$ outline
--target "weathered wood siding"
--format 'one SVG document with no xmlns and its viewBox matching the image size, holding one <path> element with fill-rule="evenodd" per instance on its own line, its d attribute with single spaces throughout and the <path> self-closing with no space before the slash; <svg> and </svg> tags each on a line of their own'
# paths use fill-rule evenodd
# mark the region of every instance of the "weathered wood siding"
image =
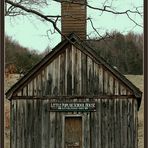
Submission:
<svg viewBox="0 0 148 148">
<path fill-rule="evenodd" d="M 49 112 L 49 105 L 50 101 L 57 101 L 57 99 L 40 100 L 36 99 L 32 100 L 12 100 L 11 109 L 11 120 L 12 124 L 11 129 L 11 148 L 62 148 L 63 142 L 63 127 L 64 122 L 63 120 L 65 115 L 82 115 L 83 125 L 82 147 L 85 148 L 137 148 L 137 100 L 129 98 L 127 99 L 95 99 L 91 100 L 87 98 L 87 101 L 95 101 L 97 104 L 97 108 L 96 112 Z M 83 101 L 80 99 L 68 100 L 71 101 Z M 68 101 L 67 99 L 62 101 Z"/>
<path fill-rule="evenodd" d="M 53 57 L 54 58 L 49 61 L 48 65 L 45 65 L 38 73 L 33 75 L 33 77 L 18 90 L 17 95 L 18 96 L 51 96 L 60 95 L 58 96 L 65 95 L 63 96 L 72 95 L 124 95 L 128 95 L 132 94 L 132 91 L 126 86 L 114 75 L 94 58 L 90 55 L 74 47 L 69 45 L 64 49 L 57 55 Z"/>
<path fill-rule="evenodd" d="M 63 117 L 67 115 L 81 115 L 83 123 L 82 128 L 82 148 L 137 148 L 137 100 L 133 97 L 133 93 L 128 86 L 107 69 L 106 67 L 101 64 L 90 54 L 84 50 L 81 50 L 72 45 L 66 45 L 61 51 L 57 53 L 43 66 L 32 76 L 19 87 L 13 94 L 11 102 L 11 148 L 63 148 L 63 130 L 64 124 Z M 87 102 L 96 101 L 96 112 L 51 112 L 49 109 L 49 103 L 53 101 L 64 102 L 66 101 L 71 102 Z"/>
</svg>

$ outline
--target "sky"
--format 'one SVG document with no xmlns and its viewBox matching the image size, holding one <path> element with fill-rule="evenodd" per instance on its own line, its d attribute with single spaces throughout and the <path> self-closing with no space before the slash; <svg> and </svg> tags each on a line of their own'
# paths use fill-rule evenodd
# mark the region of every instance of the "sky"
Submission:
<svg viewBox="0 0 148 148">
<path fill-rule="evenodd" d="M 61 41 L 61 35 L 57 33 L 53 33 L 53 28 L 51 24 L 42 20 L 35 16 L 29 15 L 25 16 L 9 17 L 7 15 L 5 18 L 5 34 L 9 36 L 14 40 L 24 47 L 27 47 L 32 50 L 36 50 L 40 53 L 42 52 L 48 47 L 52 49 L 55 46 Z M 126 15 L 114 15 L 109 13 L 105 13 L 104 11 L 103 15 L 100 11 L 97 11 L 87 8 L 87 17 L 89 17 L 93 19 L 94 26 L 98 29 L 99 33 L 103 35 L 106 32 L 111 32 L 115 30 L 119 31 L 124 34 L 128 33 L 128 32 L 132 31 L 136 33 L 141 33 L 143 32 L 143 28 L 138 26 L 135 27 L 135 25 L 132 21 L 128 19 Z M 133 8 L 139 6 L 143 6 L 143 0 L 123 0 L 125 1 L 117 0 L 108 0 L 108 4 L 107 2 L 106 5 L 110 5 L 112 1 L 112 4 L 113 8 L 117 8 L 115 9 L 119 11 L 124 11 L 128 9 L 133 10 Z M 61 13 L 60 4 L 51 0 L 47 0 L 49 5 L 46 7 L 40 8 L 40 10 L 43 14 L 54 15 L 60 15 Z M 103 3 L 105 0 L 93 0 L 88 0 L 88 4 L 89 4 L 96 7 L 102 7 Z M 94 37 L 95 33 L 89 33 L 93 31 L 93 30 L 89 22 L 87 22 L 87 34 L 90 34 L 91 37 Z M 136 16 L 138 15 L 133 15 L 132 18 L 137 22 L 142 25 L 143 23 L 143 18 Z M 57 24 L 60 29 L 61 25 L 60 22 Z M 138 8 L 140 9 L 138 10 L 142 9 L 144 8 Z M 47 37 L 47 33 L 48 31 L 48 35 Z"/>
</svg>

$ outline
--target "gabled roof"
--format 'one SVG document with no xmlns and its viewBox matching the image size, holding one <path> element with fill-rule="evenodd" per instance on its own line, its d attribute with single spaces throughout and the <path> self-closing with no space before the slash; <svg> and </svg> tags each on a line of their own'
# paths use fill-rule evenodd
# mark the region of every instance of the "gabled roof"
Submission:
<svg viewBox="0 0 148 148">
<path fill-rule="evenodd" d="M 104 66 L 114 75 L 120 80 L 133 91 L 135 98 L 137 98 L 138 102 L 138 108 L 140 107 L 142 95 L 142 92 L 132 83 L 123 75 L 117 70 L 115 69 L 101 57 L 97 55 L 97 54 L 87 43 L 80 40 L 80 38 L 73 33 L 66 38 L 66 39 L 62 41 L 48 54 L 38 63 L 24 76 L 15 84 L 6 92 L 6 96 L 9 100 L 10 99 L 14 92 L 27 81 L 29 80 L 31 76 L 32 76 L 44 66 L 51 58 L 55 55 L 65 46 L 69 43 L 72 44 L 82 51 L 88 54 L 89 53 L 93 58 L 94 56 L 95 60 L 102 64 Z"/>
</svg>

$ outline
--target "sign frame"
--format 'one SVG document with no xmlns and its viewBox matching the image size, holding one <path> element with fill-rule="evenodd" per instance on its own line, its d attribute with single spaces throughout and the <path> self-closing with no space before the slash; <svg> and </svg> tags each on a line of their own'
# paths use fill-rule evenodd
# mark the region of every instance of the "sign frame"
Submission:
<svg viewBox="0 0 148 148">
<path fill-rule="evenodd" d="M 96 102 L 50 102 L 49 107 L 50 105 L 49 111 L 52 112 L 96 112 Z"/>
</svg>

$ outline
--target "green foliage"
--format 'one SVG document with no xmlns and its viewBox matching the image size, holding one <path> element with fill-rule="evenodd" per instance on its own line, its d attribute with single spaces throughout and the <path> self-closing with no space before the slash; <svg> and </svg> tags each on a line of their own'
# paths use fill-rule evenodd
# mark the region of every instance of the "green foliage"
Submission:
<svg viewBox="0 0 148 148">
<path fill-rule="evenodd" d="M 116 66 L 121 73 L 126 74 L 133 74 L 137 75 L 139 74 L 143 74 L 143 34 L 135 34 L 131 32 L 126 35 L 121 34 L 120 32 L 115 32 L 115 31 L 110 34 L 111 38 L 106 38 L 102 40 L 98 39 L 92 40 L 94 41 L 89 41 L 89 45 L 90 43 L 92 48 L 93 47 L 99 55 L 103 57 L 110 65 L 115 66 Z"/>
<path fill-rule="evenodd" d="M 30 50 L 21 46 L 20 44 L 15 41 L 13 41 L 10 37 L 6 36 L 5 39 L 5 63 L 8 64 L 14 64 L 16 67 L 17 73 L 21 73 L 25 74 L 27 72 L 41 59 L 41 55 L 37 54 L 37 52 L 35 51 Z"/>
</svg>

